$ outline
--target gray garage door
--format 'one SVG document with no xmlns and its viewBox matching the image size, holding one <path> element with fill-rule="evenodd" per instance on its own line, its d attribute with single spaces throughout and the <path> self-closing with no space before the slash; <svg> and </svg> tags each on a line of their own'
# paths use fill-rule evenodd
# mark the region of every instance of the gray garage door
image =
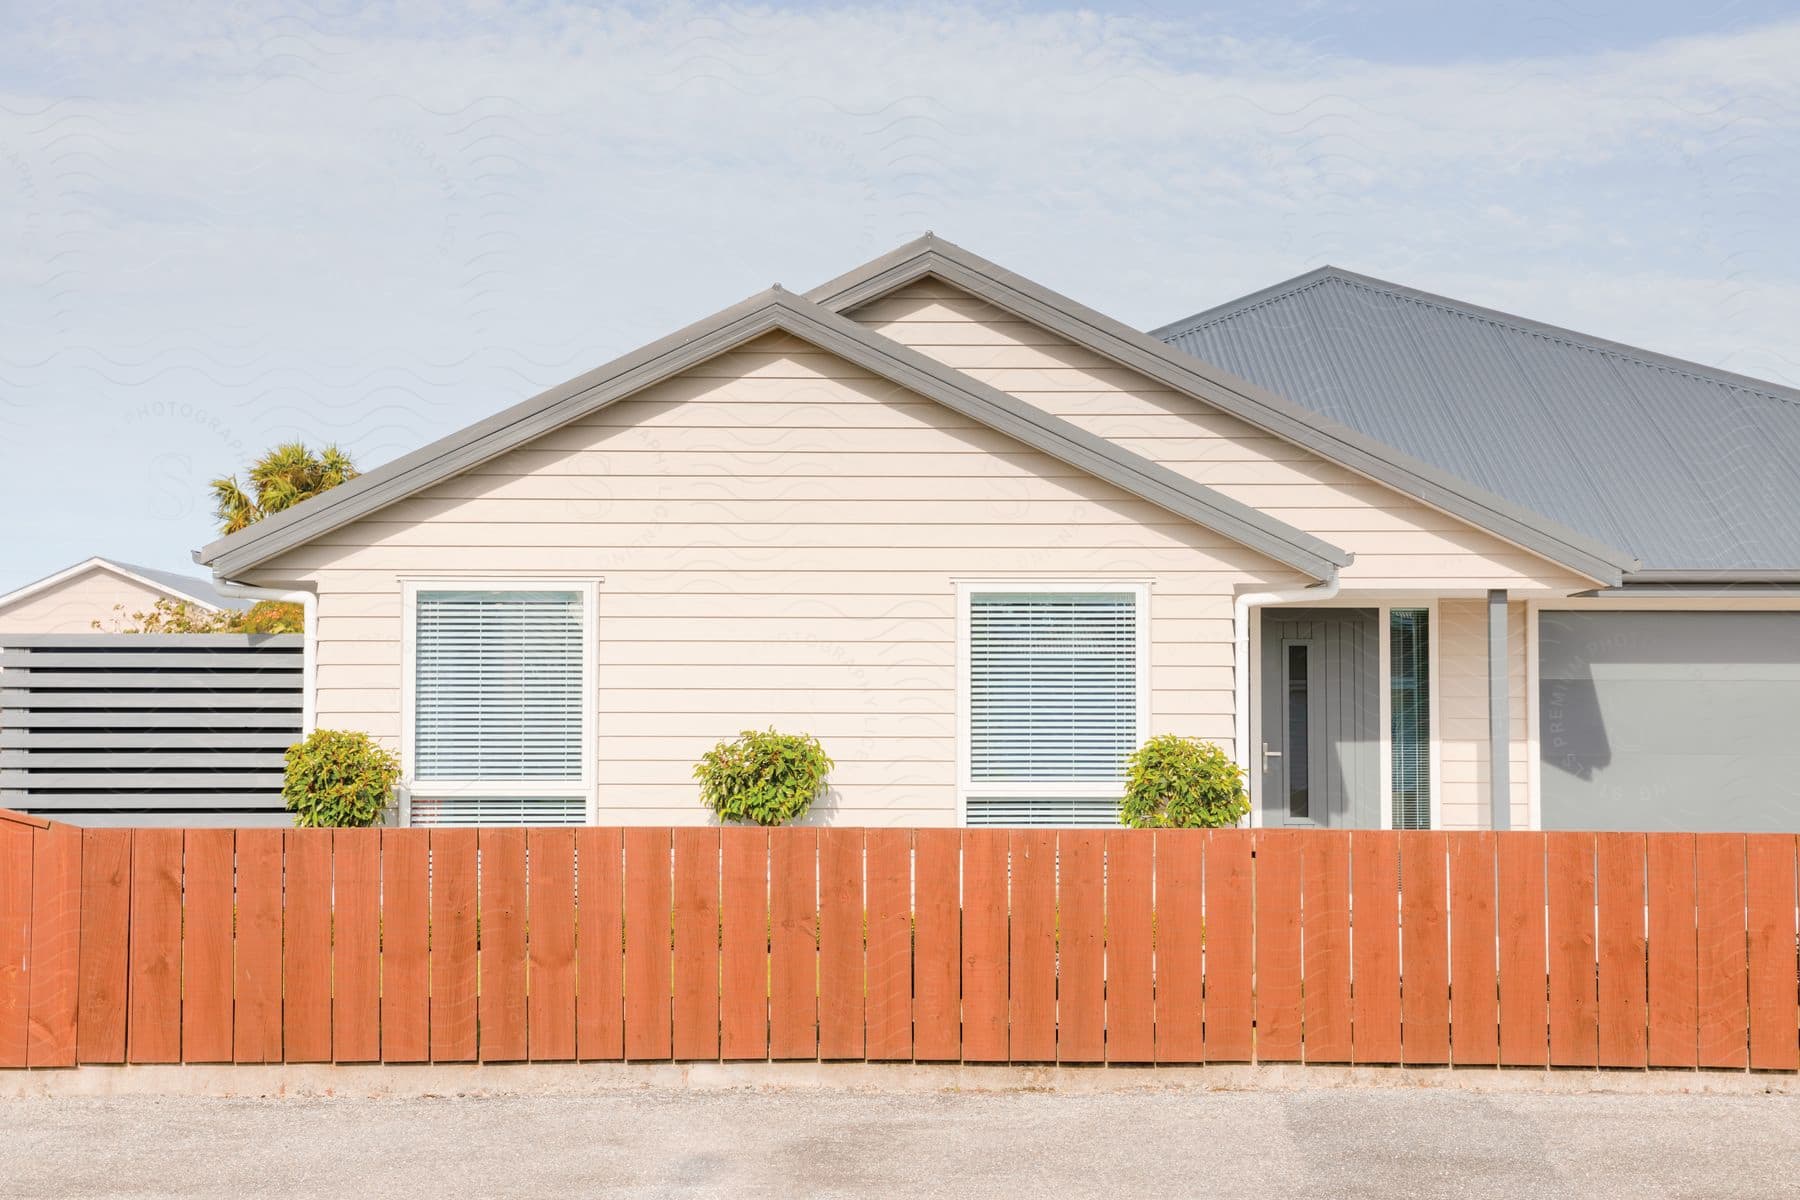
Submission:
<svg viewBox="0 0 1800 1200">
<path fill-rule="evenodd" d="M 1800 613 L 1644 612 L 1544 612 L 1539 623 L 1542 817 L 1545 829 L 1617 829 L 1719 831 L 1800 830 Z"/>
</svg>

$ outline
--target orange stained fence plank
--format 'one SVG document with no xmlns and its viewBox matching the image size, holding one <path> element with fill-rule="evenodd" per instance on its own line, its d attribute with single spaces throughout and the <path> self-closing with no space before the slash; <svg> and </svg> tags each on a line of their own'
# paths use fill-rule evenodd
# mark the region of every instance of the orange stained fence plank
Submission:
<svg viewBox="0 0 1800 1200">
<path fill-rule="evenodd" d="M 1696 834 L 1697 1007 L 1698 1011 L 1697 1055 L 1700 1067 L 1743 1068 L 1748 1065 L 1745 838 L 1742 834 Z"/>
<path fill-rule="evenodd" d="M 1433 1064 L 1449 1062 L 1449 981 L 1446 840 L 1440 831 L 1400 831 L 1402 944 L 1402 1056 L 1406 1064 Z"/>
<path fill-rule="evenodd" d="M 1154 911 L 1153 898 L 1156 834 L 1148 831 L 1122 830 L 1106 832 L 1105 1017 L 1106 1057 L 1109 1062 L 1136 1063 L 1153 1062 L 1156 1056 L 1156 1019 L 1153 971 Z"/>
<path fill-rule="evenodd" d="M 962 1055 L 966 1062 L 1005 1062 L 1009 1056 L 1009 989 L 1008 840 L 1004 830 L 963 830 L 962 837 Z"/>
<path fill-rule="evenodd" d="M 184 902 L 182 965 L 182 1044 L 184 1060 L 191 1063 L 228 1062 L 233 1056 L 234 835 L 231 829 L 189 829 L 184 836 Z"/>
<path fill-rule="evenodd" d="M 1321 830 L 1307 836 L 1303 846 L 1303 1048 L 1306 1061 L 1337 1063 L 1352 1061 L 1350 833 L 1338 830 Z"/>
<path fill-rule="evenodd" d="M 864 1030 L 865 1006 L 863 907 L 863 830 L 853 828 L 825 828 L 821 833 L 820 853 L 819 974 L 819 1057 L 827 1059 L 861 1059 L 865 1052 Z"/>
<path fill-rule="evenodd" d="M 1448 833 L 1452 1059 L 1458 1065 L 1496 1065 L 1499 1060 L 1495 837 L 1491 831 Z"/>
<path fill-rule="evenodd" d="M 1299 1060 L 1302 1054 L 1302 964 L 1301 959 L 1302 833 L 1286 830 L 1259 830 L 1255 834 L 1255 1049 L 1257 1061 Z"/>
<path fill-rule="evenodd" d="M 331 969 L 332 831 L 328 829 L 297 829 L 284 832 L 286 871 L 283 948 L 283 1038 L 286 1062 L 328 1061 L 331 1056 Z"/>
<path fill-rule="evenodd" d="M 914 832 L 914 911 L 913 986 L 914 1056 L 921 1061 L 953 1061 L 962 1057 L 961 974 L 962 944 L 961 859 L 962 832 L 956 829 L 921 829 Z"/>
<path fill-rule="evenodd" d="M 381 998 L 381 1057 L 388 1062 L 418 1062 L 430 1059 L 430 1028 L 431 987 L 430 966 L 430 830 L 425 828 L 381 829 L 382 915 Z"/>
<path fill-rule="evenodd" d="M 1395 831 L 1357 831 L 1351 833 L 1351 852 L 1353 945 L 1352 1046 L 1354 1060 L 1359 1063 L 1399 1063 L 1402 1057 L 1399 883 L 1399 842 Z"/>
<path fill-rule="evenodd" d="M 77 1027 L 77 1059 L 83 1063 L 121 1063 L 125 1056 L 132 837 L 129 829 L 83 829 Z"/>
<path fill-rule="evenodd" d="M 817 883 L 818 830 L 792 827 L 770 829 L 771 949 L 770 1055 L 778 1059 L 809 1059 L 817 1057 Z"/>
<path fill-rule="evenodd" d="M 623 1057 L 623 832 L 617 828 L 582 827 L 576 831 L 577 875 L 576 1024 L 577 1056 L 583 1060 L 617 1060 Z"/>
<path fill-rule="evenodd" d="M 333 876 L 334 880 L 332 1058 L 339 1062 L 372 1062 L 381 1058 L 381 829 L 338 829 L 333 832 Z"/>
<path fill-rule="evenodd" d="M 528 1056 L 534 1061 L 570 1060 L 576 1058 L 576 909 L 575 878 L 576 830 L 567 828 L 534 828 L 528 831 Z"/>
<path fill-rule="evenodd" d="M 673 902 L 673 962 L 672 1055 L 679 1060 L 709 1060 L 719 1058 L 720 918 L 720 831 L 715 827 L 685 827 L 674 830 Z"/>
<path fill-rule="evenodd" d="M 497 827 L 478 830 L 479 870 L 479 927 L 478 1051 L 481 1061 L 521 1061 L 528 1057 L 526 976 L 527 932 L 526 832 L 523 828 Z"/>
<path fill-rule="evenodd" d="M 1747 894 L 1749 1047 L 1750 1065 L 1753 1069 L 1794 1070 L 1800 1067 L 1800 993 L 1797 989 L 1795 889 L 1795 837 L 1791 834 L 1754 834 L 1747 836 Z"/>
<path fill-rule="evenodd" d="M 635 1061 L 666 1059 L 672 1057 L 671 942 L 671 831 L 666 828 L 629 828 L 624 833 L 625 871 L 625 1058 Z"/>
<path fill-rule="evenodd" d="M 133 838 L 132 899 L 130 943 L 131 967 L 128 994 L 128 1056 L 132 1063 L 170 1063 L 180 1061 L 180 936 L 183 836 L 180 828 L 135 830 Z"/>
<path fill-rule="evenodd" d="M 760 827 L 727 827 L 720 830 L 722 871 L 721 1024 L 721 1056 L 727 1059 L 760 1060 L 768 1056 L 769 917 L 768 906 L 768 833 Z"/>
<path fill-rule="evenodd" d="M 1592 833 L 1556 832 L 1545 834 L 1548 937 L 1550 1054 L 1552 1065 L 1594 1067 L 1597 1063 L 1596 974 L 1594 868 L 1594 837 Z"/>
<path fill-rule="evenodd" d="M 1505 832 L 1496 835 L 1497 927 L 1500 1010 L 1500 1060 L 1503 1065 L 1535 1066 L 1548 1064 L 1545 857 L 1545 835 L 1538 832 Z"/>
<path fill-rule="evenodd" d="M 1009 989 L 1010 1060 L 1014 1062 L 1048 1062 L 1056 1060 L 1056 833 L 1044 830 L 1016 830 L 1008 833 L 1011 872 L 1010 903 L 1011 908 Z"/>
<path fill-rule="evenodd" d="M 233 1057 L 236 1062 L 265 1063 L 282 1061 L 282 962 L 284 834 L 280 829 L 245 829 L 236 831 L 235 844 L 237 863 Z"/>
<path fill-rule="evenodd" d="M 1249 830 L 1215 830 L 1208 833 L 1204 867 L 1205 1007 L 1205 1061 L 1248 1061 L 1254 1054 L 1254 932 L 1255 904 L 1253 844 L 1254 833 Z"/>
<path fill-rule="evenodd" d="M 430 830 L 431 917 L 430 938 L 431 1001 L 429 1015 L 430 1048 L 432 1061 L 469 1061 L 476 1058 L 478 975 L 477 940 L 478 889 L 478 841 L 475 829 L 437 828 Z"/>
<path fill-rule="evenodd" d="M 1204 860 L 1207 836 L 1204 830 L 1167 830 L 1154 833 L 1154 1049 L 1156 1062 L 1168 1064 L 1198 1063 L 1204 1061 L 1204 948 L 1206 936 L 1203 911 Z"/>
<path fill-rule="evenodd" d="M 1105 1058 L 1105 958 L 1106 896 L 1105 833 L 1097 830 L 1064 830 L 1058 834 L 1058 891 L 1057 1052 L 1060 1062 L 1097 1062 Z"/>
<path fill-rule="evenodd" d="M 1648 1061 L 1651 1066 L 1697 1067 L 1698 982 L 1694 835 L 1682 833 L 1654 833 L 1647 835 L 1648 958 Z"/>
<path fill-rule="evenodd" d="M 32 1067 L 66 1067 L 75 1065 L 80 957 L 82 830 L 71 825 L 55 824 L 34 831 L 34 840 L 27 1064 Z M 229 1013 L 225 1025 L 229 1037 Z"/>
<path fill-rule="evenodd" d="M 872 1060 L 909 1060 L 913 1054 L 912 1023 L 912 978 L 911 829 L 870 829 L 865 836 L 867 863 L 867 1056 Z"/>
<path fill-rule="evenodd" d="M 1597 1058 L 1601 1067 L 1646 1067 L 1648 1026 L 1646 956 L 1645 836 L 1641 833 L 1604 832 L 1596 835 L 1597 977 Z"/>
<path fill-rule="evenodd" d="M 25 1067 L 28 1053 L 28 1023 L 30 980 L 25 968 L 29 960 L 31 929 L 33 853 L 33 827 L 18 822 L 0 821 L 0 1067 Z"/>
</svg>

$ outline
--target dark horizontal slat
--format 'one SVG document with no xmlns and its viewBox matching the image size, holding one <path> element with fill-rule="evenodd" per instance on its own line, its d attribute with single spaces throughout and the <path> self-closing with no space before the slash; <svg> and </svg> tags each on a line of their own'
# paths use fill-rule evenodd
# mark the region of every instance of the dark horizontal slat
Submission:
<svg viewBox="0 0 1800 1200">
<path fill-rule="evenodd" d="M 88 752 L 0 749 L 0 770 L 35 770 L 78 768 L 111 771 L 122 769 L 200 769 L 283 770 L 285 760 L 282 753 L 201 749 L 170 749 L 164 753 L 98 748 Z"/>
<path fill-rule="evenodd" d="M 222 668 L 299 666 L 303 656 L 297 647 L 292 650 L 283 649 L 229 650 L 173 650 L 142 652 L 114 651 L 76 653 L 63 650 L 0 650 L 0 669 L 28 669 L 32 670 L 103 667 L 113 669 L 152 668 Z"/>
<path fill-rule="evenodd" d="M 53 693 L 6 689 L 0 691 L 0 710 L 19 708 L 103 709 L 114 708 L 169 708 L 182 698 L 182 694 L 143 691 L 123 692 L 75 692 Z M 216 691 L 189 694 L 183 707 L 206 708 L 290 708 L 297 711 L 302 706 L 298 686 L 284 691 L 244 692 Z M 9 716 L 0 715 L 0 723 L 13 724 Z"/>
<path fill-rule="evenodd" d="M 79 651 L 102 649 L 140 650 L 147 646 L 176 649 L 207 648 L 261 649 L 266 648 L 295 648 L 303 645 L 303 634 L 143 634 L 88 633 L 84 634 L 0 634 L 0 649 L 25 648 L 31 649 L 62 648 Z"/>
<path fill-rule="evenodd" d="M 47 789 L 130 789 L 213 788 L 241 790 L 271 788 L 278 792 L 282 784 L 281 771 L 264 772 L 224 771 L 216 773 L 189 771 L 72 772 L 53 775 L 12 770 L 0 770 L 0 788 L 29 790 L 33 795 L 40 795 Z"/>
<path fill-rule="evenodd" d="M 90 729 L 100 732 L 128 728 L 197 730 L 214 729 L 240 731 L 253 726 L 289 734 L 297 741 L 301 720 L 300 710 L 297 706 L 293 710 L 256 714 L 241 712 L 170 712 L 88 713 L 73 711 L 39 712 L 0 709 L 0 723 L 9 729 Z"/>
<path fill-rule="evenodd" d="M 4 679 L 9 688 L 36 690 L 46 688 L 161 690 L 184 689 L 237 689 L 250 688 L 298 690 L 302 676 L 298 670 L 265 670 L 257 669 L 215 673 L 197 672 L 127 671 L 118 672 L 97 670 L 89 672 L 52 671 L 9 671 Z"/>
<path fill-rule="evenodd" d="M 292 814 L 284 810 L 271 812 L 199 811 L 178 811 L 163 812 L 116 812 L 60 811 L 55 814 L 57 820 L 80 826 L 107 827 L 262 828 L 287 828 L 293 825 Z"/>
<path fill-rule="evenodd" d="M 292 731 L 276 730 L 261 732 L 224 731 L 179 731 L 120 733 L 109 727 L 53 732 L 42 730 L 0 728 L 0 748 L 37 750 L 60 749 L 105 751 L 131 749 L 261 749 L 282 751 L 299 740 L 297 727 Z"/>
<path fill-rule="evenodd" d="M 159 793 L 48 792 L 0 791 L 0 807 L 59 814 L 66 811 L 124 809 L 285 811 L 278 791 L 266 792 L 223 791 L 217 792 L 192 791 Z"/>
</svg>

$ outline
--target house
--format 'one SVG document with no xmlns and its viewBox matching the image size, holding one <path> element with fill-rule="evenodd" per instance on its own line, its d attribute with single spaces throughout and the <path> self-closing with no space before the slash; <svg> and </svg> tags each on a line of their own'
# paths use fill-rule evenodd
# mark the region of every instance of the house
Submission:
<svg viewBox="0 0 1800 1200">
<path fill-rule="evenodd" d="M 135 613 L 149 611 L 159 601 L 179 602 L 209 612 L 246 607 L 246 602 L 220 597 L 209 580 L 100 557 L 92 557 L 0 597 L 0 634 L 60 634 L 89 633 L 97 627 L 109 631 Z"/>
<path fill-rule="evenodd" d="M 1148 336 L 930 235 L 800 296 L 776 287 L 198 552 L 217 578 L 301 597 L 308 607 L 309 723 L 368 730 L 402 754 L 407 822 L 701 822 L 691 768 L 705 747 L 754 725 L 818 734 L 838 763 L 818 818 L 848 824 L 1093 824 L 1112 820 L 1124 755 L 1153 732 L 1192 734 L 1228 746 L 1249 769 L 1258 825 L 1380 827 L 1796 828 L 1799 779 L 1784 730 L 1800 702 L 1800 503 L 1794 477 L 1800 394 L 1340 273 L 1306 277 Z"/>
</svg>

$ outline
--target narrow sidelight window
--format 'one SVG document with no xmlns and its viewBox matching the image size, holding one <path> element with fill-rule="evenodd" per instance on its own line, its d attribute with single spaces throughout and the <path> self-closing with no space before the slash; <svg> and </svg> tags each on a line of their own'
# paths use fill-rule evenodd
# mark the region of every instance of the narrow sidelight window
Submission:
<svg viewBox="0 0 1800 1200">
<path fill-rule="evenodd" d="M 1390 706 L 1392 761 L 1391 825 L 1397 829 L 1423 829 L 1431 827 L 1429 609 L 1393 609 L 1390 614 L 1389 640 L 1390 658 Z"/>
<path fill-rule="evenodd" d="M 1301 821 L 1310 819 L 1310 643 L 1290 643 L 1287 647 L 1287 719 L 1285 765 L 1289 819 Z"/>
</svg>

